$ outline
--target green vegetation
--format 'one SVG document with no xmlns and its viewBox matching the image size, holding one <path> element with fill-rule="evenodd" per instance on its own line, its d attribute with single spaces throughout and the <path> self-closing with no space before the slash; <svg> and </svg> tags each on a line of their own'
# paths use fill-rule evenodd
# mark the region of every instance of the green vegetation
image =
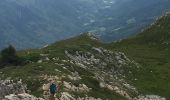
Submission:
<svg viewBox="0 0 170 100">
<path fill-rule="evenodd" d="M 14 47 L 10 45 L 9 47 L 2 50 L 0 54 L 1 54 L 0 57 L 1 55 L 0 62 L 0 66 L 4 67 L 6 65 L 10 65 L 8 64 L 14 65 L 18 65 L 22 63 L 22 60 L 17 56 L 16 51 Z"/>
<path fill-rule="evenodd" d="M 170 94 L 169 96 L 170 90 L 170 41 L 170 14 L 164 16 L 160 19 L 153 25 L 152 26 L 141 33 L 131 38 L 120 41 L 122 42 L 113 43 L 107 47 L 115 51 L 121 51 L 125 53 L 129 57 L 139 63 L 142 66 L 138 69 L 131 69 L 133 74 L 128 76 L 127 80 L 131 82 L 135 87 L 137 87 L 140 92 L 144 94 L 155 94 L 166 97 L 168 99 L 170 99 Z"/>
</svg>

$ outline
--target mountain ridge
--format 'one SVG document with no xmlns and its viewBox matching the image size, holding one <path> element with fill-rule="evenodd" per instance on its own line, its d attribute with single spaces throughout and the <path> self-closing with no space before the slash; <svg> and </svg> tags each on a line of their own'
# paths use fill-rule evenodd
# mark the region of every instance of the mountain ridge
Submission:
<svg viewBox="0 0 170 100">
<path fill-rule="evenodd" d="M 71 36 L 75 36 L 82 32 L 93 32 L 99 35 L 102 40 L 110 41 L 125 38 L 136 33 L 151 23 L 152 23 L 155 18 L 170 10 L 169 5 L 169 1 L 167 0 L 162 1 L 158 0 L 143 1 L 125 0 L 120 1 L 116 0 L 93 0 L 89 1 L 79 0 L 74 1 L 58 0 L 59 1 L 51 0 L 49 3 L 45 0 L 3 0 L 0 5 L 0 6 L 3 11 L 0 11 L 1 16 L 0 19 L 0 33 L 1 31 L 0 37 L 1 41 L 0 42 L 0 48 L 3 48 L 10 44 L 15 45 L 16 48 L 20 49 L 41 47 L 50 43 L 64 39 L 68 38 Z M 131 5 L 135 6 L 136 10 L 131 6 Z"/>
</svg>

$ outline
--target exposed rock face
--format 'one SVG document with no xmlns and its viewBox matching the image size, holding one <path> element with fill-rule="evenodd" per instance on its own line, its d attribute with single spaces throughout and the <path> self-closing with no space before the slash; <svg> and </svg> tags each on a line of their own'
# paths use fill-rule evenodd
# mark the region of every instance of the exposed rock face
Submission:
<svg viewBox="0 0 170 100">
<path fill-rule="evenodd" d="M 38 98 L 29 94 L 24 93 L 22 94 L 16 94 L 18 95 L 11 94 L 7 96 L 6 95 L 4 100 L 45 100 L 41 98 Z"/>
<path fill-rule="evenodd" d="M 75 80 L 73 81 L 79 80 L 82 78 L 80 77 L 78 72 L 74 72 L 74 74 L 72 71 L 72 76 L 70 75 L 68 75 L 68 78 L 71 80 Z"/>
<path fill-rule="evenodd" d="M 111 72 L 112 73 L 119 73 L 121 74 L 123 70 L 121 70 L 121 67 L 129 67 L 133 62 L 128 59 L 125 55 L 124 53 L 118 52 L 114 53 L 111 51 L 101 48 L 97 48 L 93 47 L 91 51 L 96 53 L 87 52 L 77 51 L 75 52 L 77 53 L 73 54 L 66 50 L 65 53 L 70 59 L 71 61 L 69 62 L 73 62 L 77 65 L 83 68 L 91 69 L 91 68 L 96 71 L 97 69 L 97 72 L 100 68 L 100 71 L 106 71 L 106 70 Z M 97 66 L 99 67 L 96 67 Z"/>
<path fill-rule="evenodd" d="M 119 94 L 126 97 L 126 98 L 131 99 L 133 99 L 129 96 L 128 92 L 120 88 L 120 87 L 107 84 L 103 83 L 100 83 L 100 87 L 102 88 L 106 88 L 112 91 L 114 91 Z"/>
<path fill-rule="evenodd" d="M 96 36 L 95 34 L 89 32 L 85 34 L 88 36 L 89 36 L 90 39 L 95 40 L 99 40 Z"/>
<path fill-rule="evenodd" d="M 93 97 L 89 97 L 87 96 L 82 98 L 78 97 L 80 98 L 74 98 L 74 96 L 73 96 L 67 92 L 63 92 L 61 98 L 58 100 L 103 100 L 99 98 L 97 98 L 97 99 Z"/>
<path fill-rule="evenodd" d="M 99 98 L 97 98 L 97 99 L 93 97 L 86 97 L 80 98 L 80 97 L 76 100 L 103 100 Z"/>
<path fill-rule="evenodd" d="M 77 51 L 74 53 L 70 53 L 70 52 L 66 50 L 65 53 L 70 60 L 70 61 L 76 63 L 74 64 L 85 69 L 87 69 L 91 71 L 95 74 L 95 78 L 101 82 L 100 86 L 102 87 L 100 88 L 107 88 L 112 91 L 114 91 L 119 94 L 126 97 L 126 98 L 131 99 L 130 95 L 129 94 L 128 95 L 129 91 L 137 93 L 137 91 L 134 87 L 127 83 L 124 79 L 124 69 L 128 67 L 131 67 L 131 65 L 136 65 L 126 57 L 124 53 L 120 52 L 116 52 L 114 53 L 111 51 L 101 48 L 92 47 L 92 50 L 88 52 L 78 51 Z M 107 82 L 108 80 L 109 82 L 109 83 Z M 91 53 L 92 52 L 94 53 Z"/>
<path fill-rule="evenodd" d="M 89 89 L 85 84 L 79 84 L 79 86 L 78 87 L 74 86 L 70 81 L 70 83 L 66 82 L 64 82 L 64 85 L 65 89 L 64 87 L 65 91 L 79 92 L 84 93 L 85 93 L 90 91 L 90 87 Z"/>
<path fill-rule="evenodd" d="M 22 84 L 22 80 L 18 81 L 19 82 L 15 82 L 12 80 L 0 80 L 0 99 L 6 96 L 6 95 L 13 94 L 26 93 L 24 92 L 28 89 L 27 88 L 25 84 Z"/>
<path fill-rule="evenodd" d="M 6 98 L 2 100 L 51 100 L 48 98 L 44 99 L 42 98 L 38 98 L 34 96 L 29 94 L 23 93 L 24 94 L 19 94 L 17 95 L 11 94 L 7 96 L 4 97 Z M 59 99 L 57 98 L 54 99 L 57 100 L 103 100 L 99 98 L 97 99 L 93 97 L 88 97 L 80 98 L 80 97 L 76 99 L 76 98 L 67 92 L 63 92 L 62 91 L 61 96 Z"/>
<path fill-rule="evenodd" d="M 61 97 L 60 100 L 76 100 L 73 96 L 66 92 L 63 92 Z"/>
<path fill-rule="evenodd" d="M 139 96 L 137 100 L 165 100 L 167 99 L 156 95 L 147 95 L 145 96 Z"/>
</svg>

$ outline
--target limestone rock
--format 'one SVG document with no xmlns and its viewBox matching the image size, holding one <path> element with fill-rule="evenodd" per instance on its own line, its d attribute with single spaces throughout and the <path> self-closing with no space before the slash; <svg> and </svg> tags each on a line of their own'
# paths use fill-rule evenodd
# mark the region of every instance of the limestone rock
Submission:
<svg viewBox="0 0 170 100">
<path fill-rule="evenodd" d="M 21 94 L 16 95 L 12 94 L 5 96 L 5 100 L 45 100 L 41 98 L 38 98 L 29 94 L 25 93 Z"/>
<path fill-rule="evenodd" d="M 166 100 L 166 98 L 155 95 L 147 95 L 143 96 L 139 96 L 138 99 L 134 99 L 137 100 Z"/>
</svg>

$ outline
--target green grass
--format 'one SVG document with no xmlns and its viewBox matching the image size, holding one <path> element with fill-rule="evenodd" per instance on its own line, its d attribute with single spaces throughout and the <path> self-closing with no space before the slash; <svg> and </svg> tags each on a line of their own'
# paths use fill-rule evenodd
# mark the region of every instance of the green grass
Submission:
<svg viewBox="0 0 170 100">
<path fill-rule="evenodd" d="M 166 97 L 167 99 L 170 98 L 169 94 L 170 92 L 170 72 L 170 57 L 168 52 L 166 52 L 160 51 L 153 47 L 154 48 L 150 48 L 147 46 L 133 46 L 129 45 L 129 47 L 125 49 L 123 49 L 124 47 L 126 45 L 122 45 L 123 47 L 115 47 L 117 48 L 113 50 L 125 52 L 126 55 L 140 64 L 142 66 L 138 69 L 129 69 L 132 71 L 132 75 L 127 75 L 129 76 L 127 80 L 132 82 L 131 83 L 142 93 L 145 94 L 155 94 Z M 132 80 L 136 78 L 138 80 L 134 81 L 136 80 Z M 143 49 L 144 48 L 146 49 Z"/>
<path fill-rule="evenodd" d="M 128 75 L 128 79 L 126 79 L 132 83 L 141 93 L 146 94 L 154 94 L 162 96 L 168 98 L 166 99 L 170 99 L 170 45 L 168 44 L 163 43 L 166 42 L 170 43 L 170 15 L 166 16 L 165 16 L 156 22 L 156 24 L 146 30 L 138 35 L 128 39 L 126 39 L 120 42 L 109 44 L 107 48 L 111 49 L 114 51 L 121 51 L 125 53 L 129 57 L 137 62 L 141 65 L 140 69 L 131 69 L 133 73 L 131 74 L 133 75 Z M 136 78 L 138 80 L 132 80 Z"/>
</svg>

